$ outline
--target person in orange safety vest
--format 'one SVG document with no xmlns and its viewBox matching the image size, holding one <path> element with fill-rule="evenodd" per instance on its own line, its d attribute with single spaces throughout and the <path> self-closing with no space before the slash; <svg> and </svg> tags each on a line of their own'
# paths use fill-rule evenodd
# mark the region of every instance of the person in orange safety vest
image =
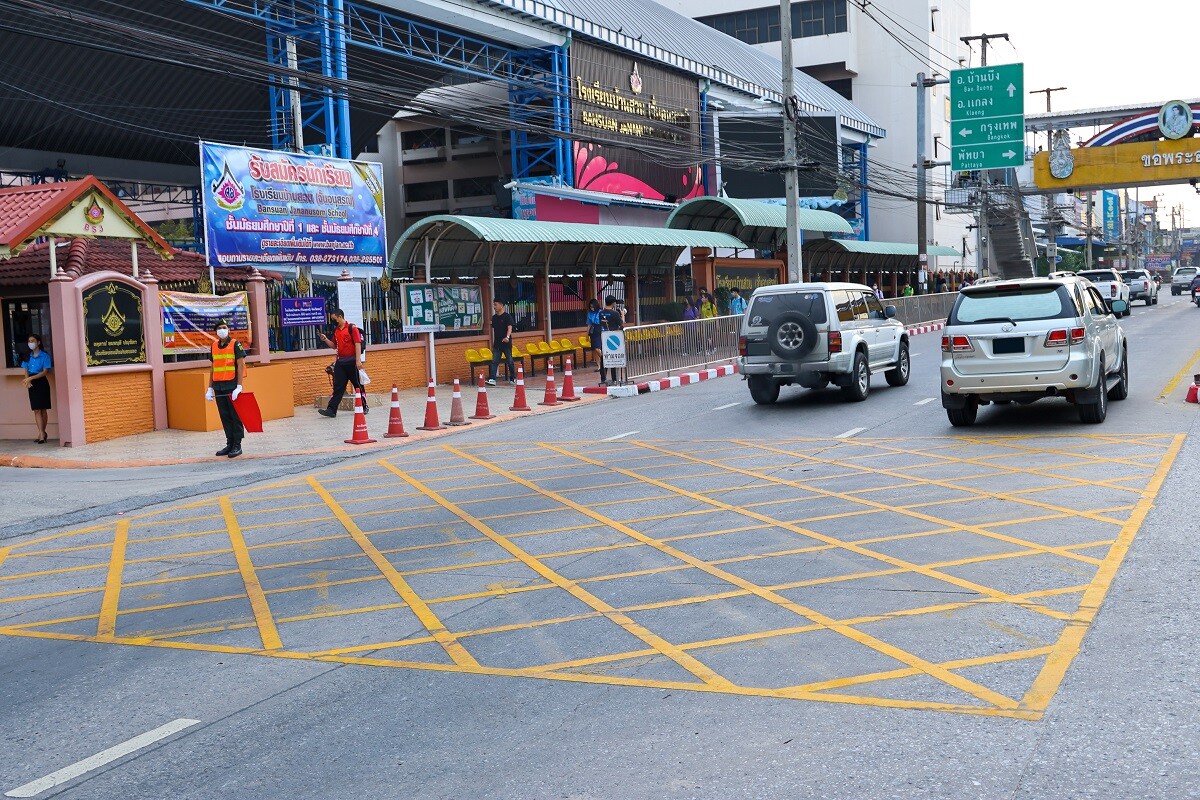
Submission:
<svg viewBox="0 0 1200 800">
<path fill-rule="evenodd" d="M 240 344 L 231 339 L 228 325 L 225 320 L 220 320 L 215 327 L 217 340 L 211 344 L 212 369 L 206 399 L 216 403 L 226 438 L 226 446 L 214 455 L 233 458 L 242 455 L 241 443 L 244 433 L 244 428 L 233 402 L 238 398 L 242 391 L 245 353 Z"/>
</svg>

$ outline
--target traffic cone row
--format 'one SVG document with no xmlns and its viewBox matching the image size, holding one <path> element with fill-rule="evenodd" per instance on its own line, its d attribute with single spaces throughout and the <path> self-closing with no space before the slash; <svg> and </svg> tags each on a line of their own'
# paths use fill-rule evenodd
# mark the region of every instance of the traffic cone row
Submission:
<svg viewBox="0 0 1200 800">
<path fill-rule="evenodd" d="M 538 404 L 542 406 L 554 406 L 561 405 L 556 395 L 553 364 L 547 360 L 547 375 L 545 388 L 544 399 Z"/>
<path fill-rule="evenodd" d="M 583 399 L 575 393 L 571 359 L 567 357 L 565 364 L 563 391 L 559 396 L 556 391 L 553 363 L 547 363 L 547 377 L 544 398 L 539 404 L 545 406 L 558 406 L 564 401 L 577 401 Z M 343 441 L 349 444 L 363 444 L 374 443 L 378 440 L 369 438 L 364 409 L 362 392 L 355 389 L 354 424 L 352 438 Z M 385 438 L 410 437 L 404 428 L 400 407 L 398 385 L 392 384 L 389 424 Z M 433 431 L 444 430 L 446 426 L 441 424 L 437 407 L 435 381 L 429 381 L 424 424 L 416 429 L 422 431 Z M 471 424 L 464 415 L 459 379 L 453 380 L 451 412 L 447 424 L 451 426 L 463 426 Z M 475 412 L 469 419 L 492 419 L 496 416 L 490 412 L 484 377 L 481 371 L 478 376 L 477 402 Z M 523 365 L 517 365 L 516 390 L 511 411 L 533 411 L 527 401 L 524 380 Z M 1196 402 L 1195 396 L 1200 383 L 1200 375 L 1196 375 L 1196 382 L 1189 391 L 1188 402 Z"/>
</svg>

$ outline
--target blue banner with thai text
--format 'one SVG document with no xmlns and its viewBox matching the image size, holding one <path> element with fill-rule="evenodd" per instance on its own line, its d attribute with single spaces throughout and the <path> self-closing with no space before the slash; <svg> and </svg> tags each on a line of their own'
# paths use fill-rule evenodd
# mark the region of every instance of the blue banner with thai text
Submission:
<svg viewBox="0 0 1200 800">
<path fill-rule="evenodd" d="M 1119 197 L 1117 192 L 1109 191 L 1102 191 L 1103 224 L 1104 238 L 1109 243 L 1120 241 L 1120 220 Z"/>
<path fill-rule="evenodd" d="M 326 265 L 383 268 L 387 260 L 382 164 L 200 142 L 207 262 L 214 266 L 283 266 Z"/>
</svg>

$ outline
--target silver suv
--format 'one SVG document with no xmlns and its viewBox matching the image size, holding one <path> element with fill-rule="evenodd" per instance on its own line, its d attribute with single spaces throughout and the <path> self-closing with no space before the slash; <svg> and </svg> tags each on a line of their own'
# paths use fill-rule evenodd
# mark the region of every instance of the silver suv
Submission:
<svg viewBox="0 0 1200 800">
<path fill-rule="evenodd" d="M 757 288 L 743 317 L 739 343 L 741 371 L 746 375 L 752 398 L 759 404 L 775 403 L 781 386 L 796 384 L 808 389 L 821 389 L 832 383 L 840 387 L 847 400 L 864 401 L 870 390 L 871 373 L 883 370 L 889 386 L 903 386 L 909 381 L 910 363 L 908 336 L 903 324 L 894 319 L 896 308 L 882 305 L 872 290 L 865 285 L 848 283 L 803 283 Z"/>
<path fill-rule="evenodd" d="M 1079 417 L 1085 423 L 1102 423 L 1106 417 L 1108 400 L 1124 400 L 1129 392 L 1126 338 L 1114 315 L 1125 314 L 1128 304 L 1124 299 L 1112 299 L 1108 305 L 1093 283 L 1071 273 L 1054 273 L 1047 278 L 992 282 L 962 289 L 952 308 L 942 339 L 941 400 L 952 426 L 969 426 L 975 422 L 978 408 L 989 403 L 1030 402 L 1047 397 L 1062 397 L 1077 406 Z"/>
</svg>

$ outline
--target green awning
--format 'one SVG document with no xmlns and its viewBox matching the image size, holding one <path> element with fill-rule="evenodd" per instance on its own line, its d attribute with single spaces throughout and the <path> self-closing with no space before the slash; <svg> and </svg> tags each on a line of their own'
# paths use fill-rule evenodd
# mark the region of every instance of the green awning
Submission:
<svg viewBox="0 0 1200 800">
<path fill-rule="evenodd" d="M 668 218 L 667 227 L 681 230 L 710 231 L 733 235 L 757 249 L 775 249 L 783 243 L 787 215 L 785 206 L 750 200 L 721 197 L 700 197 L 681 203 Z M 801 207 L 798 211 L 799 229 L 807 231 L 833 233 L 852 233 L 852 228 L 844 218 L 832 212 Z"/>
<path fill-rule="evenodd" d="M 832 248 L 839 248 L 845 252 L 874 255 L 918 256 L 917 245 L 912 243 L 900 243 L 830 239 L 822 241 L 829 243 L 823 247 Z M 927 252 L 929 256 L 961 256 L 960 252 L 955 248 L 939 245 L 927 245 Z M 814 243 L 805 243 L 806 250 L 809 245 Z"/>
<path fill-rule="evenodd" d="M 860 271 L 877 271 L 915 274 L 921 268 L 916 243 L 901 243 L 832 239 L 822 239 L 803 243 L 802 258 L 805 272 L 818 273 L 824 271 L 837 272 L 845 269 L 853 273 Z M 931 260 L 929 266 L 934 265 L 933 258 L 940 256 L 961 258 L 960 252 L 955 248 L 939 245 L 928 245 L 927 253 Z"/>
<path fill-rule="evenodd" d="M 743 241 L 723 233 L 646 227 L 534 221 L 454 215 L 437 215 L 423 219 L 406 230 L 393 248 L 389 262 L 393 277 L 406 278 L 424 274 L 427 252 L 433 277 L 445 277 L 452 272 L 485 274 L 489 268 L 504 276 L 515 270 L 548 269 L 550 276 L 593 270 L 597 274 L 628 274 L 636 268 L 641 274 L 673 267 L 684 250 L 691 247 L 749 249 Z"/>
</svg>

